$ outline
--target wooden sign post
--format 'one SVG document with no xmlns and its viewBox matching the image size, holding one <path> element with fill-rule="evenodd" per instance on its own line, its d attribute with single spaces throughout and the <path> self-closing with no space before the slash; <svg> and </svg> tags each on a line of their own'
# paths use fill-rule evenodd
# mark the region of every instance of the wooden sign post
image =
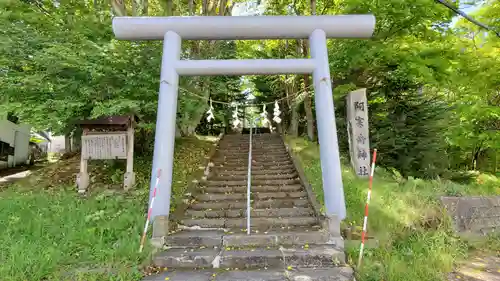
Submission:
<svg viewBox="0 0 500 281">
<path fill-rule="evenodd" d="M 125 159 L 127 163 L 123 186 L 125 190 L 131 188 L 135 183 L 135 174 L 133 170 L 134 136 L 135 117 L 131 116 L 112 116 L 90 120 L 84 120 L 78 123 L 83 128 L 80 172 L 77 177 L 78 193 L 85 193 L 89 185 L 88 161 L 93 160 Z"/>
</svg>

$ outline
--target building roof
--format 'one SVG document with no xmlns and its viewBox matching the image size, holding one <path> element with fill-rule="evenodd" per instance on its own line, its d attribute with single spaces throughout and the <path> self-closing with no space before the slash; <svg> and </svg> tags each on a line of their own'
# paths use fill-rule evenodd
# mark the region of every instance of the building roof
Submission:
<svg viewBox="0 0 500 281">
<path fill-rule="evenodd" d="M 127 127 L 134 124 L 139 119 L 134 115 L 115 115 L 111 116 L 105 116 L 94 119 L 90 119 L 80 120 L 75 123 L 83 127 L 116 127 L 118 126 L 123 127 Z"/>
</svg>

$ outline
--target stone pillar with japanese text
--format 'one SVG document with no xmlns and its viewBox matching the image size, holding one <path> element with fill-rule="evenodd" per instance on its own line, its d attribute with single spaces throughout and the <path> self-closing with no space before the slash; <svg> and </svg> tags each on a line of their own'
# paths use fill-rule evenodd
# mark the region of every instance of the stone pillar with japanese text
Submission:
<svg viewBox="0 0 500 281">
<path fill-rule="evenodd" d="M 359 177 L 368 177 L 370 173 L 370 149 L 369 134 L 368 113 L 368 109 L 366 93 L 366 89 L 363 88 L 350 92 L 347 97 L 347 126 L 349 141 L 349 148 L 351 163 L 356 172 Z"/>
</svg>

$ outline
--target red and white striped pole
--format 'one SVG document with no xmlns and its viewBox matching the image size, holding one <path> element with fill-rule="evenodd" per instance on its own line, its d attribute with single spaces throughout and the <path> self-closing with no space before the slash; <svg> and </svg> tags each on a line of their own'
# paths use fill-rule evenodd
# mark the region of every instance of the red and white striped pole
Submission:
<svg viewBox="0 0 500 281">
<path fill-rule="evenodd" d="M 157 191 L 160 180 L 161 173 L 161 169 L 159 169 L 157 173 L 156 182 L 154 188 L 153 195 L 149 206 L 147 218 L 143 232 L 143 234 L 141 240 L 139 252 L 142 252 L 144 245 L 147 233 L 148 227 L 149 227 L 150 219 L 153 208 L 154 203 Z"/>
<path fill-rule="evenodd" d="M 358 269 L 361 265 L 361 263 L 363 255 L 364 249 L 367 230 L 368 216 L 368 209 L 371 197 L 372 188 L 373 184 L 373 179 L 375 167 L 375 163 L 377 154 L 377 149 L 374 149 L 373 154 L 372 160 L 371 171 L 369 181 L 369 188 L 367 196 L 367 199 L 365 207 L 365 213 L 363 225 L 363 230 L 361 240 L 360 250 L 358 262 Z"/>
</svg>

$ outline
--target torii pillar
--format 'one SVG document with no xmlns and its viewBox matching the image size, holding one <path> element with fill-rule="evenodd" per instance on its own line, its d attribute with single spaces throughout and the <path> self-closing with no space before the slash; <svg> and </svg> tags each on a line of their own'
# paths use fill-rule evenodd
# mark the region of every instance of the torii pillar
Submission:
<svg viewBox="0 0 500 281">
<path fill-rule="evenodd" d="M 170 207 L 178 90 L 179 75 L 251 75 L 274 74 L 312 74 L 315 92 L 315 100 L 322 172 L 322 177 L 327 220 L 337 228 L 340 220 L 345 218 L 346 214 L 336 127 L 327 49 L 327 38 L 368 38 L 372 36 L 375 25 L 375 17 L 371 15 L 342 15 L 338 16 L 233 16 L 229 17 L 211 16 L 185 17 L 114 17 L 113 22 L 113 30 L 117 39 L 128 40 L 164 40 L 157 117 L 153 165 L 151 177 L 150 195 L 151 199 L 158 171 L 162 170 L 153 212 L 153 238 L 165 237 L 168 233 L 168 222 Z M 309 39 L 311 58 L 297 59 L 213 60 L 180 60 L 182 39 L 193 40 L 249 40 L 272 39 Z"/>
</svg>

